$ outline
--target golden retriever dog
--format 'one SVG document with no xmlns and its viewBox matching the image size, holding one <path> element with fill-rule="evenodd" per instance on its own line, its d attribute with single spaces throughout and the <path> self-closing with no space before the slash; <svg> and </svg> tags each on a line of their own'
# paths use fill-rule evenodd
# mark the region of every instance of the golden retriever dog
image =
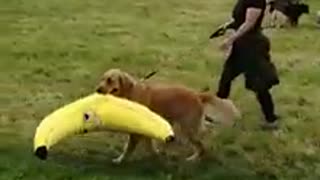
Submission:
<svg viewBox="0 0 320 180">
<path fill-rule="evenodd" d="M 198 92 L 181 85 L 176 85 L 157 83 L 149 81 L 144 81 L 136 79 L 130 74 L 119 69 L 108 69 L 103 75 L 96 88 L 96 92 L 104 94 L 110 94 L 137 102 L 146 106 L 166 119 L 173 126 L 175 133 L 177 128 L 186 141 L 191 144 L 193 148 L 193 154 L 187 157 L 188 161 L 199 159 L 205 152 L 200 136 L 201 129 L 203 126 L 202 122 L 205 118 L 206 115 L 210 116 L 210 112 L 215 112 L 211 109 L 216 109 L 216 112 L 221 112 L 223 121 L 219 122 L 232 123 L 237 118 L 242 116 L 231 100 L 221 99 L 208 92 Z M 152 139 L 133 134 L 130 134 L 128 141 L 124 147 L 123 152 L 117 158 L 113 159 L 113 163 L 120 163 L 133 152 L 139 142 L 144 141 L 146 144 L 149 151 L 154 154 L 158 154 L 158 150 Z"/>
</svg>

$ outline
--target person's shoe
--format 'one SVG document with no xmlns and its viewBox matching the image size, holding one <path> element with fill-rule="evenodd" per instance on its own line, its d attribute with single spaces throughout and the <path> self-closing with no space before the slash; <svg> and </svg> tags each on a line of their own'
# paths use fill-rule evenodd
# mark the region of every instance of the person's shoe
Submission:
<svg viewBox="0 0 320 180">
<path fill-rule="evenodd" d="M 265 122 L 261 124 L 261 128 L 264 130 L 277 130 L 279 128 L 278 121 L 273 121 L 275 122 Z"/>
</svg>

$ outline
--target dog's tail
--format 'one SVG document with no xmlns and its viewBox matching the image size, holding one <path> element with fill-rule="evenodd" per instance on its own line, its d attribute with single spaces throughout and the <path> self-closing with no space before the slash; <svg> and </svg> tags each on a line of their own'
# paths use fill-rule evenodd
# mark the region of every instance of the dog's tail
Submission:
<svg viewBox="0 0 320 180">
<path fill-rule="evenodd" d="M 209 92 L 199 92 L 199 94 L 198 95 L 204 105 L 206 120 L 215 121 L 215 122 L 229 125 L 233 125 L 235 122 L 235 120 L 241 118 L 241 114 L 239 110 L 235 105 L 232 100 L 228 99 L 224 99 L 220 98 L 213 94 Z"/>
</svg>

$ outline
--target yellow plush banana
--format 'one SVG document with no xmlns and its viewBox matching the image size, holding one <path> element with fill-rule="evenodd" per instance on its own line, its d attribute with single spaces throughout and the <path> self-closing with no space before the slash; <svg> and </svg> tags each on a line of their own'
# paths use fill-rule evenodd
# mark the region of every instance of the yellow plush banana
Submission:
<svg viewBox="0 0 320 180">
<path fill-rule="evenodd" d="M 103 95 L 94 93 L 62 107 L 45 117 L 39 125 L 36 130 L 34 138 L 34 149 L 35 155 L 42 159 L 46 159 L 48 151 L 55 144 L 69 136 L 86 132 L 107 130 L 128 133 L 138 134 L 161 140 L 167 142 L 172 141 L 174 137 L 174 133 L 170 124 L 159 115 L 152 111 L 144 105 L 122 98 L 116 97 L 112 95 Z"/>
</svg>

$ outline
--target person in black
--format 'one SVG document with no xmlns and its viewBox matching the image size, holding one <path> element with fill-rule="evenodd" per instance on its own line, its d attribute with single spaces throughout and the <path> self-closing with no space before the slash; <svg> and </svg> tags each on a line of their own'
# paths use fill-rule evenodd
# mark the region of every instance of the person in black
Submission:
<svg viewBox="0 0 320 180">
<path fill-rule="evenodd" d="M 264 13 L 266 6 L 266 0 L 238 0 L 233 10 L 232 16 L 233 18 L 231 27 L 234 31 L 223 43 L 221 47 L 228 55 L 227 59 L 224 65 L 222 74 L 219 81 L 219 85 L 217 93 L 217 96 L 221 98 L 228 98 L 230 91 L 232 81 L 238 76 L 243 73 L 245 77 L 245 88 L 252 91 L 256 94 L 256 97 L 260 105 L 266 121 L 262 125 L 263 128 L 277 128 L 277 120 L 278 118 L 274 111 L 274 105 L 272 97 L 269 91 L 273 86 L 280 83 L 275 65 L 271 62 L 270 51 L 270 41 L 262 32 L 261 24 L 264 17 Z"/>
</svg>

